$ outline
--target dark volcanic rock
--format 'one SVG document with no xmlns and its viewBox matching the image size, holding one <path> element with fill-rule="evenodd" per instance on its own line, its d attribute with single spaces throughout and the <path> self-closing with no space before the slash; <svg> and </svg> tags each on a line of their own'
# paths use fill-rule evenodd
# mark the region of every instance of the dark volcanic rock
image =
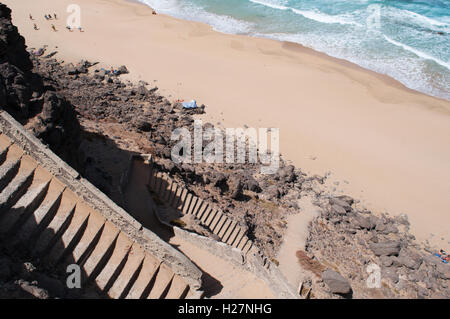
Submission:
<svg viewBox="0 0 450 319">
<path fill-rule="evenodd" d="M 372 216 L 366 217 L 359 215 L 357 215 L 353 221 L 354 225 L 362 229 L 365 229 L 370 230 L 375 228 L 376 226 L 376 222 L 373 217 L 375 216 Z"/>
<path fill-rule="evenodd" d="M 370 248 L 374 253 L 377 256 L 390 256 L 394 255 L 396 256 L 400 253 L 401 246 L 399 242 L 389 241 L 391 242 L 371 243 L 369 244 Z"/>
<path fill-rule="evenodd" d="M 264 193 L 265 199 L 268 200 L 280 198 L 280 193 L 279 189 L 276 185 L 272 185 L 267 188 Z"/>
<path fill-rule="evenodd" d="M 406 249 L 401 249 L 400 253 L 396 261 L 399 264 L 410 269 L 415 270 L 419 269 L 423 261 L 423 260 L 419 255 L 411 253 Z"/>
<path fill-rule="evenodd" d="M 348 280 L 338 273 L 332 270 L 328 269 L 322 273 L 322 279 L 327 285 L 332 293 L 341 294 L 347 294 L 351 293 L 352 289 L 350 284 Z"/>
<path fill-rule="evenodd" d="M 228 185 L 229 185 L 230 197 L 233 199 L 240 199 L 242 196 L 243 187 L 243 183 L 241 182 L 241 178 L 237 176 L 234 176 L 229 180 Z"/>
<path fill-rule="evenodd" d="M 0 4 L 0 64 L 7 63 L 17 67 L 25 72 L 30 71 L 33 67 L 28 52 L 26 51 L 25 40 L 19 33 L 16 27 L 11 22 L 11 11 L 5 4 Z"/>
<path fill-rule="evenodd" d="M 350 204 L 346 201 L 343 200 L 339 198 L 331 198 L 329 202 L 330 202 L 331 205 L 335 205 L 339 206 L 343 208 L 348 212 L 351 211 L 351 204 Z"/>
<path fill-rule="evenodd" d="M 344 215 L 348 212 L 343 207 L 336 204 L 333 204 L 331 207 L 331 213 L 334 214 L 340 215 Z"/>
<path fill-rule="evenodd" d="M 33 65 L 29 54 L 26 50 L 25 41 L 11 21 L 11 10 L 4 5 L 0 3 L 0 105 L 27 128 L 33 131 L 37 137 L 41 138 L 55 152 L 76 169 L 80 167 L 77 154 L 80 141 L 80 129 L 73 106 L 63 97 L 54 92 L 53 81 L 47 83 L 37 74 L 32 72 Z"/>
<path fill-rule="evenodd" d="M 295 169 L 296 168 L 292 165 L 289 165 L 279 169 L 278 174 L 278 178 L 282 181 L 287 182 L 291 182 L 295 181 L 296 176 L 294 171 Z"/>
</svg>

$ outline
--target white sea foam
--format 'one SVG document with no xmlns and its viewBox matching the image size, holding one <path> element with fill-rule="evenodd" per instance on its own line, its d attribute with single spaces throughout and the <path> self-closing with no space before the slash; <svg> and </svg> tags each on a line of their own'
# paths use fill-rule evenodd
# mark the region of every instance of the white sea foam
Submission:
<svg viewBox="0 0 450 319">
<path fill-rule="evenodd" d="M 428 54 L 421 51 L 412 47 L 402 43 L 394 40 L 385 35 L 383 35 L 386 40 L 392 44 L 393 44 L 402 48 L 422 58 L 427 60 L 431 60 L 442 66 L 443 66 L 450 70 L 450 64 L 447 62 L 441 60 Z"/>
<path fill-rule="evenodd" d="M 284 11 L 289 10 L 308 19 L 323 23 L 330 24 L 339 24 L 356 25 L 360 25 L 359 23 L 350 20 L 347 16 L 341 15 L 329 15 L 319 11 L 320 10 L 301 10 L 285 6 L 258 0 L 249 0 L 250 2 L 258 4 L 269 7 L 273 9 L 283 10 Z"/>
<path fill-rule="evenodd" d="M 439 21 L 414 12 L 406 10 L 401 10 L 403 11 L 408 15 L 416 19 L 424 24 L 428 24 L 441 27 L 449 27 L 450 25 L 447 23 Z"/>
<path fill-rule="evenodd" d="M 343 15 L 331 15 L 325 14 L 317 10 L 312 11 L 293 9 L 294 8 L 290 9 L 295 13 L 303 16 L 311 20 L 314 20 L 318 22 L 330 24 L 339 24 L 356 25 L 360 25 L 360 24 L 354 21 L 352 21 L 347 17 Z"/>
<path fill-rule="evenodd" d="M 230 16 L 211 13 L 206 11 L 200 7 L 175 0 L 138 0 L 141 2 L 148 5 L 161 13 L 166 14 L 186 20 L 190 20 L 204 23 L 212 26 L 215 31 L 219 31 L 225 33 L 236 34 L 249 33 L 252 23 L 237 19 Z"/>
<path fill-rule="evenodd" d="M 138 0 L 156 9 L 160 13 L 166 14 L 182 19 L 202 22 L 210 25 L 217 31 L 234 34 L 247 34 L 253 36 L 296 42 L 335 57 L 345 59 L 377 72 L 390 75 L 411 88 L 450 100 L 449 88 L 450 68 L 444 37 L 438 39 L 435 33 L 423 33 L 424 29 L 446 32 L 450 32 L 450 21 L 443 17 L 430 18 L 414 12 L 389 6 L 383 6 L 381 11 L 382 33 L 366 33 L 365 22 L 368 13 L 365 9 L 367 0 L 351 0 L 362 5 L 349 11 L 341 10 L 341 14 L 330 15 L 316 9 L 311 3 L 294 7 L 291 0 L 241 0 L 252 2 L 260 8 L 279 11 L 279 15 L 270 15 L 269 24 L 264 25 L 265 15 L 259 16 L 256 10 L 254 18 L 247 21 L 234 17 L 232 12 L 241 8 L 230 8 L 229 15 L 211 12 L 212 8 L 206 9 L 196 4 L 196 0 Z M 406 44 L 393 40 L 397 25 L 405 27 L 398 36 L 405 38 L 404 32 L 408 32 L 412 41 L 418 45 Z M 424 43 L 430 43 L 431 52 L 423 52 Z M 289 30 L 298 27 L 299 31 L 283 32 L 284 22 Z M 391 44 L 402 49 L 404 54 L 392 49 Z M 307 19 L 296 19 L 292 13 L 300 15 Z M 342 27 L 332 28 L 339 23 Z M 311 0 L 301 0 L 307 2 Z"/>
<path fill-rule="evenodd" d="M 290 10 L 290 8 L 282 5 L 275 4 L 268 2 L 256 0 L 248 0 L 251 2 L 265 6 L 275 9 L 284 10 Z"/>
</svg>

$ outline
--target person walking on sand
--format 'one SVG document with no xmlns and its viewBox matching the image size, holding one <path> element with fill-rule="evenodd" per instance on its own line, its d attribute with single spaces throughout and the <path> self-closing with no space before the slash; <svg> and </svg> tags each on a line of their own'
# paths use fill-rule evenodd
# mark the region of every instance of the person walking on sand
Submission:
<svg viewBox="0 0 450 319">
<path fill-rule="evenodd" d="M 54 19 L 57 20 L 57 16 L 55 12 L 54 15 Z"/>
<path fill-rule="evenodd" d="M 29 14 L 29 19 L 32 20 L 33 20 L 33 18 L 31 14 Z"/>
<path fill-rule="evenodd" d="M 35 22 L 34 24 L 34 30 L 39 30 L 39 29 L 36 24 Z"/>
<path fill-rule="evenodd" d="M 54 25 L 53 23 L 51 26 L 51 27 L 54 32 L 56 32 L 57 31 L 55 26 Z"/>
</svg>

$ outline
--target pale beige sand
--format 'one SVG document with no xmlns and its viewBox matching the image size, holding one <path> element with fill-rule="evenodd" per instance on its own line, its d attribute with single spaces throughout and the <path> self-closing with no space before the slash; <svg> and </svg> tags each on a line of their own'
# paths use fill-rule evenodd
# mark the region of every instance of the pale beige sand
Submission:
<svg viewBox="0 0 450 319">
<path fill-rule="evenodd" d="M 308 197 L 303 197 L 298 202 L 300 209 L 299 213 L 287 216 L 287 229 L 283 237 L 283 241 L 277 254 L 276 258 L 279 263 L 279 269 L 291 285 L 297 289 L 302 281 L 306 278 L 306 274 L 303 273 L 301 267 L 299 267 L 298 260 L 296 253 L 299 250 L 305 251 L 306 243 L 308 235 L 308 226 L 314 218 L 320 215 L 320 208 L 312 204 L 312 198 Z"/>
<path fill-rule="evenodd" d="M 394 80 L 292 44 L 241 36 L 218 34 L 206 25 L 183 21 L 160 15 L 153 16 L 150 9 L 142 5 L 118 0 L 77 0 L 82 9 L 82 23 L 86 33 L 65 31 L 66 6 L 73 0 L 4 0 L 14 11 L 13 18 L 30 47 L 38 47 L 48 43 L 50 52 L 58 45 L 58 58 L 68 61 L 76 61 L 82 58 L 103 62 L 107 67 L 125 64 L 131 70 L 133 79 L 155 80 L 162 93 L 171 94 L 173 98 L 195 99 L 207 105 L 208 118 L 214 122 L 220 121 L 225 127 L 241 127 L 245 124 L 254 127 L 279 127 L 281 131 L 281 150 L 284 156 L 309 172 L 322 174 L 332 170 L 332 181 L 342 181 L 338 189 L 363 200 L 368 207 L 378 212 L 388 211 L 393 214 L 407 213 L 412 223 L 412 229 L 420 241 L 430 237 L 430 233 L 434 233 L 433 242 L 449 250 L 450 200 L 450 103 L 408 90 Z M 52 32 L 42 15 L 54 12 L 65 18 L 55 22 L 60 32 Z M 32 23 L 28 18 L 29 13 L 33 14 L 41 30 L 34 32 Z"/>
</svg>

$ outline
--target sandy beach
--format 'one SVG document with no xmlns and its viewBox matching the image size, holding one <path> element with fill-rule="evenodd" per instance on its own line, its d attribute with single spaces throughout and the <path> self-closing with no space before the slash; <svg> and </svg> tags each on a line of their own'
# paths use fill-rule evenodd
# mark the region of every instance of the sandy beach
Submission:
<svg viewBox="0 0 450 319">
<path fill-rule="evenodd" d="M 33 0 L 4 0 L 13 11 L 13 20 L 26 40 L 29 48 L 38 48 L 48 44 L 48 52 L 58 51 L 56 58 L 71 63 L 85 58 L 104 67 L 126 65 L 130 71 L 129 80 L 145 80 L 172 99 L 194 99 L 206 105 L 206 120 L 224 127 L 280 127 L 280 149 L 284 157 L 311 174 L 324 174 L 331 171 L 328 183 L 338 194 L 345 193 L 359 199 L 368 208 L 374 211 L 409 215 L 412 233 L 421 241 L 428 239 L 431 243 L 445 249 L 450 249 L 448 227 L 450 220 L 450 102 L 431 97 L 408 89 L 397 81 L 295 44 L 219 33 L 204 24 L 179 20 L 163 15 L 152 15 L 152 10 L 141 4 L 119 0 L 79 0 L 83 32 L 66 30 L 67 6 L 74 1 Z M 43 15 L 57 13 L 59 20 L 46 21 Z M 59 31 L 53 32 L 50 26 L 52 22 Z M 33 30 L 33 23 L 37 24 L 39 30 Z M 33 15 L 34 21 L 29 20 L 29 14 Z"/>
</svg>

